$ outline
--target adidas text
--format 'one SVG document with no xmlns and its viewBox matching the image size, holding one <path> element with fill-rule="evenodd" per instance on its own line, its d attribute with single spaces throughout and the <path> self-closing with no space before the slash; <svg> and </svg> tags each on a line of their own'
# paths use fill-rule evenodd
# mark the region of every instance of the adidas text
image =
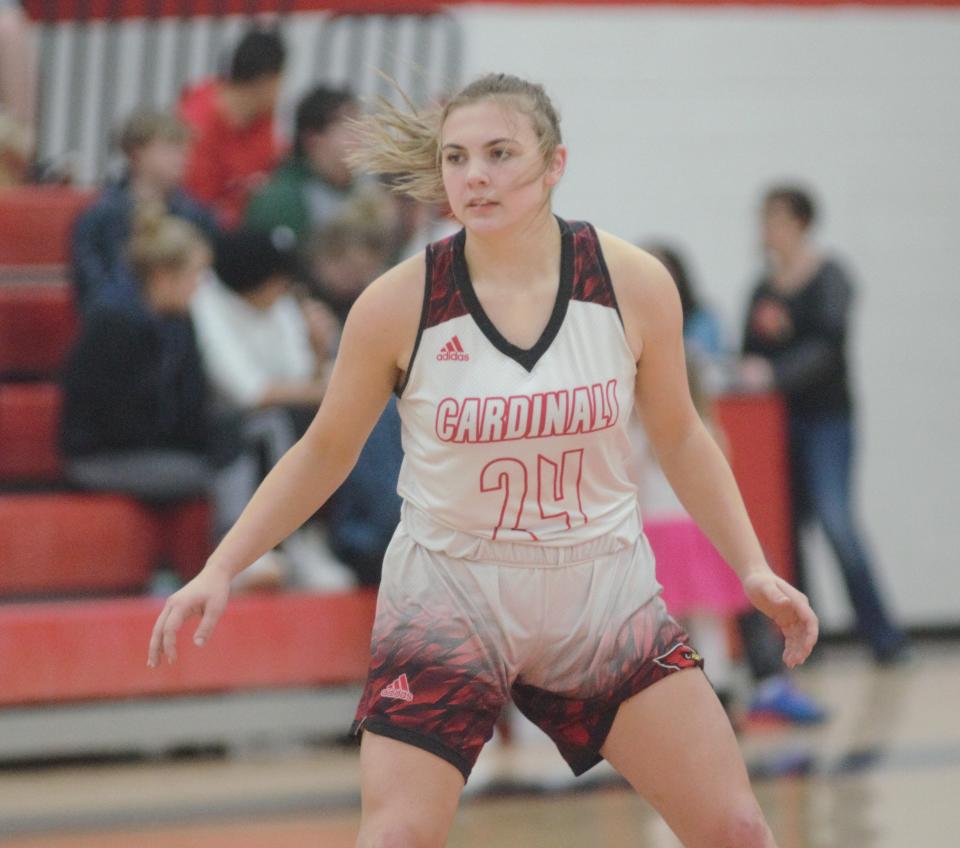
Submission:
<svg viewBox="0 0 960 848">
<path fill-rule="evenodd" d="M 403 700 L 408 702 L 413 701 L 414 697 L 410 689 L 406 674 L 402 674 L 388 686 L 384 688 L 380 691 L 380 697 Z"/>
</svg>

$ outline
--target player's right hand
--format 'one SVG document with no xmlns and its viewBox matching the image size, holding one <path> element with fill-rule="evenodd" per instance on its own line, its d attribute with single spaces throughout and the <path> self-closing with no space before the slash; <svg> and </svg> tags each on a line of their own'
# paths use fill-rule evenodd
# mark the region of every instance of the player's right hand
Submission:
<svg viewBox="0 0 960 848">
<path fill-rule="evenodd" d="M 157 667 L 165 655 L 170 665 L 177 659 L 176 642 L 177 632 L 186 621 L 195 616 L 201 617 L 201 621 L 194 635 L 194 642 L 199 648 L 205 644 L 226 607 L 229 597 L 230 579 L 217 571 L 204 569 L 188 583 L 168 598 L 153 628 L 149 645 L 147 665 L 152 668 Z"/>
</svg>

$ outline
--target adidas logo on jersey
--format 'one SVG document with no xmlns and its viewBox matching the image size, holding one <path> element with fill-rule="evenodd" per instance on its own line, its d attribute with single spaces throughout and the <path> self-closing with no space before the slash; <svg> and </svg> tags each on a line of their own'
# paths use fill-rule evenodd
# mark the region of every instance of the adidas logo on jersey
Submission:
<svg viewBox="0 0 960 848">
<path fill-rule="evenodd" d="M 401 674 L 395 681 L 380 691 L 380 697 L 403 700 L 409 702 L 415 698 L 410 690 L 406 674 Z"/>
<path fill-rule="evenodd" d="M 451 340 L 446 343 L 436 357 L 438 361 L 452 360 L 455 361 L 468 361 L 470 357 L 464 350 L 458 337 L 454 336 Z"/>
</svg>

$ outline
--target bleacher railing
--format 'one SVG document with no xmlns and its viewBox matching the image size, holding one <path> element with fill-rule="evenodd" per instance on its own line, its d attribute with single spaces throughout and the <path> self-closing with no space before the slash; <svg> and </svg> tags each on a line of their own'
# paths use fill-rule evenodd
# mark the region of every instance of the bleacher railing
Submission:
<svg viewBox="0 0 960 848">
<path fill-rule="evenodd" d="M 298 95 L 317 82 L 348 85 L 361 97 L 392 96 L 389 84 L 377 71 L 391 75 L 417 103 L 451 92 L 461 80 L 463 41 L 458 19 L 430 0 L 326 0 L 271 0 L 28 0 L 27 7 L 38 28 L 40 60 L 38 157 L 65 166 L 82 186 L 100 181 L 111 167 L 111 135 L 125 115 L 138 106 L 173 108 L 185 84 L 217 72 L 250 18 L 275 20 L 288 45 L 288 65 L 284 83 L 281 123 L 286 123 Z"/>
</svg>

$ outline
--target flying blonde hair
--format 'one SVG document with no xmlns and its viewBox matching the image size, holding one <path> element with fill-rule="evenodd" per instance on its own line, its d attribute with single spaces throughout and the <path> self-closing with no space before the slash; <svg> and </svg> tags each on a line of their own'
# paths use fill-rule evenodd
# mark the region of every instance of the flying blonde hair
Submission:
<svg viewBox="0 0 960 848">
<path fill-rule="evenodd" d="M 512 75 L 499 73 L 485 75 L 468 84 L 444 104 L 418 110 L 392 79 L 407 108 L 402 110 L 384 98 L 379 98 L 377 111 L 353 122 L 357 135 L 357 144 L 350 157 L 351 166 L 361 171 L 380 175 L 386 178 L 392 190 L 426 203 L 440 204 L 446 201 L 441 172 L 440 139 L 442 127 L 448 116 L 458 108 L 487 99 L 497 100 L 530 117 L 538 138 L 538 145 L 545 167 L 562 141 L 559 115 L 543 87 Z"/>
</svg>

